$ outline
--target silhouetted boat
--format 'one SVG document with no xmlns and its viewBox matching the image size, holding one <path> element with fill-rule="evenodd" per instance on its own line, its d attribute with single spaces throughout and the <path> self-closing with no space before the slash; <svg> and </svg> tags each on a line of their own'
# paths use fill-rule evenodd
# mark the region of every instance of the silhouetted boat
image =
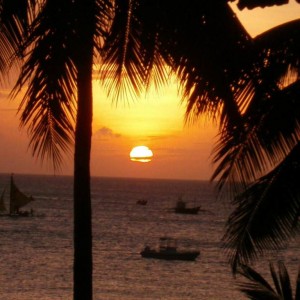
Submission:
<svg viewBox="0 0 300 300">
<path fill-rule="evenodd" d="M 13 175 L 11 175 L 10 186 L 9 212 L 8 215 L 14 217 L 22 216 L 23 217 L 33 216 L 33 212 L 32 208 L 30 211 L 20 209 L 35 199 L 31 196 L 27 196 L 19 190 L 17 186 L 15 184 L 13 179 Z M 0 211 L 3 216 L 4 214 L 5 216 L 6 208 L 4 200 L 5 189 L 4 189 L 1 195 L 0 202 Z"/>
<path fill-rule="evenodd" d="M 140 252 L 141 256 L 145 258 L 151 258 L 167 260 L 179 260 L 192 261 L 196 259 L 200 254 L 200 251 L 177 250 L 177 242 L 175 239 L 163 237 L 164 238 L 160 238 L 159 250 L 147 246 Z"/>
<path fill-rule="evenodd" d="M 0 214 L 2 215 L 6 213 L 6 208 L 4 200 L 5 190 L 6 189 L 3 189 L 0 199 Z"/>
<path fill-rule="evenodd" d="M 187 203 L 180 198 L 179 199 L 176 204 L 176 207 L 174 209 L 175 213 L 188 214 L 197 214 L 201 208 L 200 206 L 191 207 L 187 207 L 186 204 Z"/>
<path fill-rule="evenodd" d="M 143 199 L 139 199 L 141 200 L 137 200 L 136 204 L 141 205 L 146 205 L 147 204 L 147 200 Z"/>
</svg>

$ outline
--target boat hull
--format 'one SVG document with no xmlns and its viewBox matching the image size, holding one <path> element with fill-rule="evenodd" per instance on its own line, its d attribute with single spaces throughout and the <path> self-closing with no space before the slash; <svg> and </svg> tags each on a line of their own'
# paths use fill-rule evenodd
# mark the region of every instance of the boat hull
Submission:
<svg viewBox="0 0 300 300">
<path fill-rule="evenodd" d="M 191 208 L 175 208 L 175 213 L 180 214 L 198 214 L 198 213 L 200 209 L 200 207 L 195 207 Z"/>
<path fill-rule="evenodd" d="M 33 217 L 33 212 L 25 211 L 21 211 L 23 212 L 14 213 L 10 213 L 9 216 L 12 217 L 17 217 L 15 218 L 20 217 Z"/>
<path fill-rule="evenodd" d="M 15 213 L 0 213 L 0 217 L 10 217 L 14 218 L 23 217 L 33 217 L 33 215 L 34 217 L 33 212 L 27 211 L 21 211 L 23 212 Z"/>
<path fill-rule="evenodd" d="M 154 250 L 144 250 L 140 253 L 142 257 L 146 258 L 150 258 L 166 260 L 175 260 L 194 261 L 198 257 L 200 253 L 199 251 L 179 252 L 169 253 L 171 252 L 161 252 Z"/>
</svg>

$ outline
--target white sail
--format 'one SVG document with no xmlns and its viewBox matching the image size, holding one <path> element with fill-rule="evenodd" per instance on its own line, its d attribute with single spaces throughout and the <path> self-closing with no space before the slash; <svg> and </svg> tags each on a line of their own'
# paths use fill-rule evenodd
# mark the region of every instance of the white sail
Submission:
<svg viewBox="0 0 300 300">
<path fill-rule="evenodd" d="M 18 212 L 20 208 L 24 206 L 32 201 L 34 201 L 34 199 L 32 196 L 28 197 L 17 188 L 13 180 L 13 176 L 11 176 L 11 180 L 10 199 L 10 213 L 12 214 Z"/>
</svg>

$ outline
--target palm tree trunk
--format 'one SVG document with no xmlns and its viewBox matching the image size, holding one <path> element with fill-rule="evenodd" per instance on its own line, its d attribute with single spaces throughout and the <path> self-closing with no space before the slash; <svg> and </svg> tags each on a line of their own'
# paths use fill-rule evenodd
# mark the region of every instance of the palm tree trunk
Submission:
<svg viewBox="0 0 300 300">
<path fill-rule="evenodd" d="M 78 99 L 77 122 L 75 134 L 74 174 L 74 300 L 87 300 L 92 299 L 92 221 L 91 204 L 90 181 L 90 160 L 91 138 L 92 106 L 92 82 L 91 65 L 78 70 Z"/>
<path fill-rule="evenodd" d="M 91 138 L 92 103 L 92 88 L 91 67 L 87 69 L 78 71 L 78 102 L 77 123 L 75 135 L 74 175 L 74 299 L 79 300 L 85 300 L 92 299 L 92 224 L 91 204 L 90 181 L 90 160 Z"/>
<path fill-rule="evenodd" d="M 78 91 L 77 108 L 77 115 L 75 135 L 74 174 L 74 276 L 74 300 L 92 300 L 93 296 L 92 277 L 93 268 L 92 257 L 92 219 L 91 204 L 90 181 L 90 159 L 92 126 L 92 74 L 93 52 L 93 36 L 94 32 L 93 27 L 93 1 L 79 0 L 77 8 L 80 12 L 79 26 L 77 30 L 78 37 L 77 54 L 76 61 L 78 74 L 77 75 L 77 87 Z"/>
</svg>

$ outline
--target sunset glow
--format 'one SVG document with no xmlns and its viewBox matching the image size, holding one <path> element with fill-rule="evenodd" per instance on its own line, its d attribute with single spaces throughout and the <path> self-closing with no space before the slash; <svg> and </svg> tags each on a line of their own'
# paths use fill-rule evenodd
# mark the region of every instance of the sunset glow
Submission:
<svg viewBox="0 0 300 300">
<path fill-rule="evenodd" d="M 196 120 L 194 124 L 184 124 L 184 117 L 187 103 L 183 101 L 178 89 L 179 82 L 174 77 L 170 77 L 170 81 L 159 89 L 150 85 L 148 90 L 139 97 L 129 94 L 127 99 L 117 99 L 108 95 L 97 79 L 99 75 L 99 66 L 94 65 L 93 94 L 93 112 L 91 162 L 91 175 L 94 176 L 183 179 L 210 179 L 214 166 L 211 161 L 213 148 L 218 131 L 218 126 L 206 120 L 205 116 Z M 19 129 L 20 114 L 17 115 L 17 109 L 26 89 L 13 101 L 9 101 L 9 95 L 12 85 L 2 86 L 0 96 L 0 135 L 1 139 L 0 158 L 1 172 L 16 173 L 53 174 L 53 168 L 47 162 L 41 163 L 32 154 L 32 150 L 27 148 L 30 141 L 25 128 Z M 288 5 L 276 6 L 264 9 L 258 8 L 251 10 L 245 9 L 239 12 L 234 1 L 231 4 L 238 18 L 253 37 L 279 24 L 299 17 L 300 5 L 290 0 Z M 130 149 L 135 145 L 148 145 L 154 153 L 155 160 L 150 157 L 129 157 Z M 63 175 L 73 175 L 73 156 L 69 153 L 63 154 L 63 163 L 60 170 Z M 152 162 L 147 164 L 132 163 L 134 161 L 144 161 Z"/>
</svg>

